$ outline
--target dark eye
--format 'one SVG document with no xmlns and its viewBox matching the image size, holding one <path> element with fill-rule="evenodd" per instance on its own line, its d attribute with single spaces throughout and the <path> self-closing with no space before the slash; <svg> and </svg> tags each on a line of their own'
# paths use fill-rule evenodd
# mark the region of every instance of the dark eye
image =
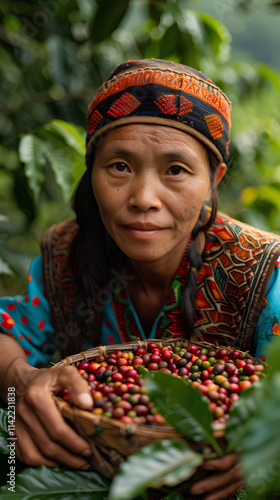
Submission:
<svg viewBox="0 0 280 500">
<path fill-rule="evenodd" d="M 113 165 L 113 168 L 119 172 L 124 172 L 129 171 L 129 169 L 127 165 L 125 163 L 121 162 L 118 162 Z"/>
<path fill-rule="evenodd" d="M 173 165 L 175 166 L 171 166 L 167 171 L 168 174 L 174 176 L 176 176 L 180 174 L 181 172 L 182 174 L 183 168 L 177 165 Z"/>
</svg>

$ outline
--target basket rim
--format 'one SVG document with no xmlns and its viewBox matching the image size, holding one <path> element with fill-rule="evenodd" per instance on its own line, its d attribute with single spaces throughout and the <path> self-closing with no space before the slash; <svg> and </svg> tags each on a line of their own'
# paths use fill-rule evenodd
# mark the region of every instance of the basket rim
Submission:
<svg viewBox="0 0 280 500">
<path fill-rule="evenodd" d="M 265 363 L 254 357 L 247 351 L 243 351 L 235 347 L 214 344 L 204 341 L 191 341 L 185 338 L 180 337 L 180 338 L 173 339 L 169 338 L 164 340 L 151 338 L 143 340 L 134 341 L 126 343 L 118 344 L 102 345 L 82 351 L 74 355 L 66 357 L 53 365 L 52 367 L 60 367 L 83 361 L 89 361 L 91 357 L 95 357 L 100 355 L 105 357 L 117 349 L 122 351 L 129 350 L 135 351 L 137 348 L 142 347 L 147 348 L 147 346 L 150 342 L 154 342 L 158 344 L 160 348 L 164 346 L 179 347 L 183 348 L 192 345 L 196 345 L 200 347 L 210 347 L 214 349 L 220 349 L 222 348 L 230 352 L 237 350 L 241 352 L 245 356 L 249 357 L 256 365 L 256 360 L 260 365 Z"/>
</svg>

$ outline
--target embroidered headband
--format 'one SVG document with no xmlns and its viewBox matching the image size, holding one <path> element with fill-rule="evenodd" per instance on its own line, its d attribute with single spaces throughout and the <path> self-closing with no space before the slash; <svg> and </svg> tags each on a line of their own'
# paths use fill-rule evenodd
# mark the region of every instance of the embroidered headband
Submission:
<svg viewBox="0 0 280 500">
<path fill-rule="evenodd" d="M 230 140 L 231 119 L 230 118 L 231 104 L 226 95 L 206 76 L 193 68 L 172 62 L 158 59 L 143 59 L 145 60 L 127 61 L 117 66 L 111 73 L 100 89 L 88 108 L 87 152 L 90 153 L 91 147 L 97 139 L 102 134 L 117 126 L 134 123 L 160 124 L 177 128 L 193 135 L 213 151 L 220 162 L 227 159 Z"/>
</svg>

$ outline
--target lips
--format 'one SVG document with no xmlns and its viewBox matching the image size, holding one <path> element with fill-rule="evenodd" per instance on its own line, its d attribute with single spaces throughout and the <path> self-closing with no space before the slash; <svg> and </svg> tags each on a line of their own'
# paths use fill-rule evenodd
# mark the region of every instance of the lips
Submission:
<svg viewBox="0 0 280 500">
<path fill-rule="evenodd" d="M 126 227 L 130 229 L 134 229 L 142 231 L 151 231 L 161 230 L 165 229 L 152 223 L 146 222 L 147 223 L 137 222 L 132 222 L 134 223 L 127 224 Z"/>
</svg>

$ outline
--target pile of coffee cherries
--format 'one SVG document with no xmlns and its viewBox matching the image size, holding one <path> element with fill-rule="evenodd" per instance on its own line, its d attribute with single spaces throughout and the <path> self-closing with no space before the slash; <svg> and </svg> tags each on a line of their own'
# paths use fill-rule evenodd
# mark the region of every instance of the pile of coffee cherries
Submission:
<svg viewBox="0 0 280 500">
<path fill-rule="evenodd" d="M 89 410 L 94 414 L 118 419 L 126 423 L 147 424 L 155 424 L 162 425 L 166 423 L 163 417 L 157 411 L 143 387 L 143 380 L 136 369 L 140 365 L 152 372 L 161 371 L 180 378 L 196 387 L 207 400 L 209 408 L 213 415 L 213 423 L 225 423 L 229 417 L 233 402 L 239 399 L 239 393 L 248 388 L 263 375 L 263 364 L 254 364 L 251 358 L 238 351 L 227 352 L 224 348 L 215 349 L 190 345 L 187 349 L 178 347 L 171 348 L 170 346 L 160 348 L 156 342 L 149 342 L 146 349 L 140 347 L 134 351 L 126 351 L 116 350 L 106 357 L 99 355 L 91 362 L 84 361 L 79 363 L 77 368 L 82 377 L 87 380 L 93 399 L 93 407 Z M 72 402 L 68 390 L 63 390 L 60 395 L 65 401 Z"/>
</svg>

